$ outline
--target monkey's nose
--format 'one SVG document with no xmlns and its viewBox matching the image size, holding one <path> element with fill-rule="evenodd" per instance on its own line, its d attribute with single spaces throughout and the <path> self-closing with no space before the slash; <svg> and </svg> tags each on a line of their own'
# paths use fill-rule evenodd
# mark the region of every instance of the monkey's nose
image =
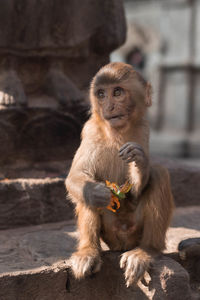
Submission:
<svg viewBox="0 0 200 300">
<path fill-rule="evenodd" d="M 109 103 L 108 108 L 109 111 L 113 111 L 114 109 L 114 104 L 113 103 Z"/>
</svg>

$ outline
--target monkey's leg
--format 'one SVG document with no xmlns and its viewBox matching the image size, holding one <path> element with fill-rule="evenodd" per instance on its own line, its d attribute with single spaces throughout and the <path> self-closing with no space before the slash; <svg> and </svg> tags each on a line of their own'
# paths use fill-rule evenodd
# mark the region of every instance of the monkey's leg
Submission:
<svg viewBox="0 0 200 300">
<path fill-rule="evenodd" d="M 140 196 L 138 206 L 136 210 L 136 218 L 137 224 L 141 225 L 143 229 L 143 232 L 139 247 L 135 249 L 126 252 L 122 255 L 120 263 L 121 268 L 125 269 L 125 273 L 126 285 L 129 286 L 141 279 L 155 256 L 161 252 L 165 247 L 165 241 L 166 231 L 169 225 L 171 218 L 173 207 L 173 198 L 171 192 L 169 177 L 167 170 L 159 166 L 151 167 L 149 183 L 148 185 Z"/>
<path fill-rule="evenodd" d="M 87 207 L 83 204 L 78 204 L 76 208 L 78 219 L 78 227 L 80 236 L 79 241 L 77 252 L 73 254 L 70 260 L 71 268 L 74 274 L 75 278 L 79 279 L 87 275 L 98 272 L 100 270 L 101 264 L 100 251 L 101 251 L 99 235 L 100 237 L 100 218 L 97 212 Z"/>
</svg>

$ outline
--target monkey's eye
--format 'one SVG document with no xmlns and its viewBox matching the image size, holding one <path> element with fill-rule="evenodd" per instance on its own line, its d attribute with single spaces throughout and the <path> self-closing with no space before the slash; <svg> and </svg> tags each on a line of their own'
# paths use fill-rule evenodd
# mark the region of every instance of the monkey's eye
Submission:
<svg viewBox="0 0 200 300">
<path fill-rule="evenodd" d="M 97 97 L 102 99 L 103 98 L 105 97 L 105 91 L 103 89 L 99 89 L 97 92 Z"/>
<path fill-rule="evenodd" d="M 120 87 L 116 87 L 115 89 L 114 87 L 113 96 L 118 97 L 122 95 L 123 91 L 124 90 Z"/>
</svg>

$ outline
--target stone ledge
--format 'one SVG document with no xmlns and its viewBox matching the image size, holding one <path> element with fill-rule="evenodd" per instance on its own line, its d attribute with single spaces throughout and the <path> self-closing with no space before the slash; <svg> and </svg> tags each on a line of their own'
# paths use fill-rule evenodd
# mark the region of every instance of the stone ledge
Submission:
<svg viewBox="0 0 200 300">
<path fill-rule="evenodd" d="M 66 200 L 66 193 L 64 183 L 65 178 L 54 177 L 56 178 L 24 179 L 20 179 L 0 180 L 0 229 L 12 228 L 14 227 L 45 223 L 50 222 L 54 222 L 67 220 L 73 217 L 73 206 L 69 200 Z M 200 168 L 189 166 L 175 161 L 169 160 L 157 159 L 154 161 L 160 163 L 168 168 L 170 173 L 173 193 L 176 206 L 183 206 L 200 205 Z"/>
<path fill-rule="evenodd" d="M 150 272 L 150 281 L 147 286 L 141 283 L 134 287 L 126 288 L 124 281 L 124 277 L 119 267 L 119 253 L 113 252 L 104 252 L 102 256 L 103 262 L 101 271 L 93 276 L 77 282 L 66 269 L 67 265 L 62 262 L 56 264 L 51 267 L 47 268 L 38 269 L 31 272 L 21 272 L 13 274 L 8 274 L 0 277 L 0 298 L 4 300 L 12 300 L 16 299 L 25 300 L 30 299 L 41 300 L 65 300 L 75 300 L 79 299 L 88 300 L 117 299 L 121 300 L 136 299 L 140 300 L 153 299 L 165 299 L 172 300 L 176 299 L 189 300 L 193 299 L 189 284 L 189 277 L 186 271 L 177 263 L 173 260 L 163 256 L 156 260 Z"/>
<path fill-rule="evenodd" d="M 42 179 L 26 179 L 4 180 L 0 181 L 0 229 L 4 229 L 9 228 L 34 224 L 38 224 L 66 220 L 73 218 L 73 207 L 70 201 L 66 197 L 66 192 L 64 186 L 64 179 L 60 178 L 46 178 Z"/>
</svg>

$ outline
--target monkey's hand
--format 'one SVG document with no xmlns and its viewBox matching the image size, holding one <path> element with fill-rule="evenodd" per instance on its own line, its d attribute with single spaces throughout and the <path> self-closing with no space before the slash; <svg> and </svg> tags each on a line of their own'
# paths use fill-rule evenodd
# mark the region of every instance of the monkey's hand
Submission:
<svg viewBox="0 0 200 300">
<path fill-rule="evenodd" d="M 146 156 L 142 147 L 138 144 L 134 142 L 127 142 L 120 148 L 119 152 L 119 156 L 128 163 L 135 161 L 136 163 L 140 163 L 146 161 Z"/>
<path fill-rule="evenodd" d="M 108 206 L 110 202 L 111 194 L 110 189 L 106 187 L 106 185 L 102 183 L 88 182 L 86 182 L 86 183 L 83 190 L 84 199 L 85 199 L 87 205 L 94 207 L 99 208 Z"/>
</svg>

